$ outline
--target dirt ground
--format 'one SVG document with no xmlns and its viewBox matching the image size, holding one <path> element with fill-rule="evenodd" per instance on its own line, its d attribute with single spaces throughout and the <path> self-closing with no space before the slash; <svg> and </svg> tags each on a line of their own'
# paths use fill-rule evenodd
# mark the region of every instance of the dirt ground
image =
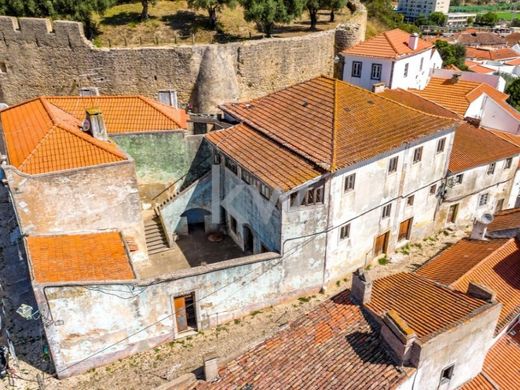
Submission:
<svg viewBox="0 0 520 390">
<path fill-rule="evenodd" d="M 19 362 L 14 368 L 18 378 L 14 378 L 11 387 L 5 379 L 0 385 L 8 389 L 39 389 L 38 377 L 45 389 L 126 389 L 149 389 L 154 388 L 188 372 L 198 372 L 203 362 L 203 356 L 208 353 L 216 353 L 222 362 L 237 356 L 276 332 L 280 327 L 307 312 L 323 301 L 350 286 L 350 277 L 331 285 L 325 293 L 304 297 L 280 305 L 255 312 L 246 317 L 218 327 L 215 329 L 202 331 L 194 335 L 162 345 L 148 352 L 140 353 L 130 357 L 90 371 L 82 375 L 60 381 L 49 375 L 45 374 L 24 362 Z M 390 257 L 388 262 L 382 261 L 371 267 L 370 272 L 375 279 L 398 272 L 411 272 L 441 251 L 464 237 L 468 231 L 460 230 L 454 231 L 446 230 L 419 242 L 406 246 Z"/>
<path fill-rule="evenodd" d="M 239 6 L 232 8 L 225 7 L 218 15 L 218 32 L 209 29 L 207 11 L 190 9 L 185 0 L 176 1 L 159 1 L 149 9 L 150 18 L 146 21 L 140 22 L 141 2 L 117 5 L 107 10 L 104 15 L 94 17 L 98 25 L 99 34 L 93 41 L 98 46 L 134 46 L 203 43 L 221 42 L 221 43 L 246 39 L 260 39 L 263 35 L 258 29 L 255 23 L 245 21 L 243 14 L 243 9 Z M 304 34 L 309 32 L 309 16 L 305 13 L 300 19 L 288 24 L 278 24 L 273 31 L 273 37 L 284 37 Z M 350 18 L 350 12 L 347 7 L 335 13 L 335 22 L 329 23 L 330 11 L 324 10 L 319 12 L 317 30 L 324 30 L 333 28 Z"/>
</svg>

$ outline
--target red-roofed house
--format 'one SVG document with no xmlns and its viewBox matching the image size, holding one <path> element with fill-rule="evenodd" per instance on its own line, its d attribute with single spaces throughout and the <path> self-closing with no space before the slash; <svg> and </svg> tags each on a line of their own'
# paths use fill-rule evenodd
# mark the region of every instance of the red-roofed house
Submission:
<svg viewBox="0 0 520 390">
<path fill-rule="evenodd" d="M 369 90 L 373 89 L 374 84 L 383 84 L 389 88 L 400 88 L 404 89 L 411 88 L 421 89 L 426 86 L 431 70 L 442 66 L 442 60 L 437 52 L 433 48 L 432 43 L 419 38 L 417 34 L 410 34 L 399 29 L 395 29 L 380 34 L 359 44 L 347 49 L 341 53 L 343 57 L 344 62 L 342 79 Z"/>
</svg>

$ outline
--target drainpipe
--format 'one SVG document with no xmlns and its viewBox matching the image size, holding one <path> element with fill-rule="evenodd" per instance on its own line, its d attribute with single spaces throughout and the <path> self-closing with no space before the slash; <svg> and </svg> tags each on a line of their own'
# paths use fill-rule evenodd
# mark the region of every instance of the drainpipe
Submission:
<svg viewBox="0 0 520 390">
<path fill-rule="evenodd" d="M 329 176 L 327 180 L 328 186 L 329 187 L 328 192 L 329 192 L 328 197 L 327 220 L 325 232 L 325 248 L 324 255 L 323 268 L 322 285 L 320 291 L 323 292 L 325 291 L 326 273 L 327 264 L 328 250 L 328 237 L 331 230 L 330 222 L 332 218 L 331 214 L 332 212 L 332 176 Z"/>
</svg>

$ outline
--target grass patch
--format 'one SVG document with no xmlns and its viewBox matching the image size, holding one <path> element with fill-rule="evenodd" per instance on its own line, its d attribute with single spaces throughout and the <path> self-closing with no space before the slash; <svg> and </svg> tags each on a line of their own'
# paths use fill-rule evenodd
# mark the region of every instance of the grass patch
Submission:
<svg viewBox="0 0 520 390">
<path fill-rule="evenodd" d="M 390 262 L 389 258 L 385 255 L 385 256 L 378 259 L 378 263 L 381 265 L 385 265 L 389 263 Z"/>
<path fill-rule="evenodd" d="M 298 300 L 302 303 L 308 303 L 311 299 L 311 297 L 299 297 Z"/>
<path fill-rule="evenodd" d="M 241 323 L 241 320 L 239 319 L 235 319 L 234 322 L 235 325 L 237 325 Z"/>
<path fill-rule="evenodd" d="M 256 310 L 252 312 L 251 315 L 252 317 L 256 317 L 255 316 L 262 313 L 262 311 L 260 310 Z"/>
</svg>

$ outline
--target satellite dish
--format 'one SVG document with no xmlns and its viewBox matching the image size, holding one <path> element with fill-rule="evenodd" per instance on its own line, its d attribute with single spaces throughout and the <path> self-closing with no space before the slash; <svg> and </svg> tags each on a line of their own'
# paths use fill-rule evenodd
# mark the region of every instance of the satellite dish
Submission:
<svg viewBox="0 0 520 390">
<path fill-rule="evenodd" d="M 82 131 L 86 132 L 90 131 L 91 125 L 90 121 L 89 119 L 85 119 L 83 122 L 82 127 Z"/>
<path fill-rule="evenodd" d="M 486 224 L 486 225 L 491 223 L 494 219 L 493 215 L 489 213 L 484 213 L 484 214 L 480 216 L 477 220 L 481 223 Z"/>
</svg>

